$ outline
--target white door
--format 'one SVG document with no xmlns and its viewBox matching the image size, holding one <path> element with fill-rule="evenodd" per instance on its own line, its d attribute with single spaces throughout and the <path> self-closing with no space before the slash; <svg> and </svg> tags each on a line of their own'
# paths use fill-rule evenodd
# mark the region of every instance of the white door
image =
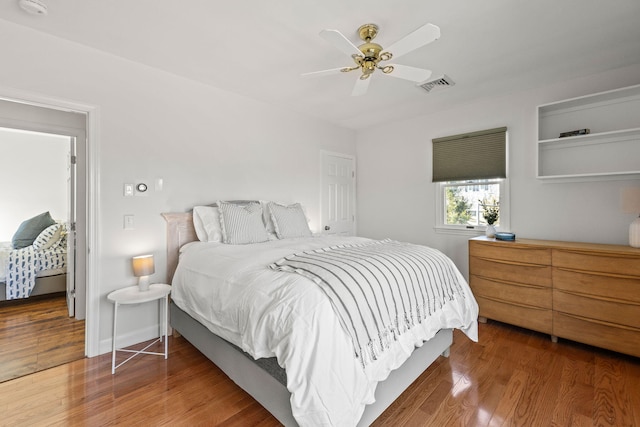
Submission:
<svg viewBox="0 0 640 427">
<path fill-rule="evenodd" d="M 355 235 L 355 157 L 338 153 L 322 152 L 322 173 L 321 180 L 322 184 L 321 209 L 322 233 L 329 234 Z"/>
<path fill-rule="evenodd" d="M 70 138 L 70 148 L 67 165 L 68 169 L 67 179 L 68 205 L 67 224 L 68 228 L 67 243 L 67 292 L 66 290 L 67 299 L 68 313 L 70 317 L 75 316 L 75 298 L 76 294 L 75 283 L 75 247 L 76 231 L 75 233 L 76 223 L 75 183 L 76 173 L 75 167 L 76 161 L 75 138 Z"/>
</svg>

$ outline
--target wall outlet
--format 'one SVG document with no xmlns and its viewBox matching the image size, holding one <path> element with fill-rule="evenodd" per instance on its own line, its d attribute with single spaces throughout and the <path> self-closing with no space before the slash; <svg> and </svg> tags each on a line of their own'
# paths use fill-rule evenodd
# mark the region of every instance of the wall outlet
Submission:
<svg viewBox="0 0 640 427">
<path fill-rule="evenodd" d="M 134 225 L 134 215 L 124 215 L 124 229 L 127 230 L 132 230 L 135 228 Z"/>
</svg>

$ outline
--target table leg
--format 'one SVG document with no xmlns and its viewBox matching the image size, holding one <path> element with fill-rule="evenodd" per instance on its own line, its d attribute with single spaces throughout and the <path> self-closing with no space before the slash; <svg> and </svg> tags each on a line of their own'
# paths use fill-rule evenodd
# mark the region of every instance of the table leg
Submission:
<svg viewBox="0 0 640 427">
<path fill-rule="evenodd" d="M 165 349 L 165 359 L 169 358 L 168 357 L 168 295 L 166 295 L 164 299 L 164 327 Z"/>
<path fill-rule="evenodd" d="M 117 334 L 116 332 L 117 322 L 118 302 L 114 302 L 114 314 L 113 327 L 112 348 L 112 375 L 115 374 L 115 369 L 116 349 L 116 338 Z"/>
<path fill-rule="evenodd" d="M 158 307 L 159 313 L 158 311 L 159 316 L 158 320 L 159 332 L 159 336 L 160 342 L 162 342 L 164 338 L 163 337 L 163 322 L 164 316 L 163 312 L 164 308 L 163 299 L 159 299 L 158 302 Z"/>
</svg>

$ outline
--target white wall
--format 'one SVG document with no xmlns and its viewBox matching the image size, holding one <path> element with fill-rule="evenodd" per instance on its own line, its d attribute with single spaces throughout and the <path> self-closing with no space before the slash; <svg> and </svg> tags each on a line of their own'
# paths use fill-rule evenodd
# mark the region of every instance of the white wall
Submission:
<svg viewBox="0 0 640 427">
<path fill-rule="evenodd" d="M 358 168 L 358 229 L 360 235 L 378 238 L 386 237 L 434 246 L 451 256 L 464 274 L 468 276 L 467 236 L 436 233 L 433 228 L 435 223 L 435 196 L 436 184 L 431 183 L 431 139 L 460 133 L 504 126 L 508 126 L 511 211 L 511 230 L 519 237 L 618 244 L 628 244 L 628 228 L 635 215 L 621 213 L 619 194 L 621 187 L 640 186 L 640 179 L 609 181 L 571 182 L 550 183 L 535 179 L 536 157 L 536 107 L 541 104 L 640 83 L 640 65 L 585 78 L 552 84 L 548 86 L 502 97 L 482 99 L 457 108 L 424 115 L 401 122 L 369 129 L 358 134 L 357 150 Z M 459 84 L 446 90 L 464 90 L 464 81 Z"/>
<path fill-rule="evenodd" d="M 0 166 L 0 200 L 3 207 L 0 211 L 0 241 L 10 241 L 20 224 L 27 219 L 47 211 L 57 220 L 66 220 L 68 211 L 67 190 L 67 159 L 70 148 L 70 138 L 29 132 L 19 132 L 0 128 L 0 158 L 2 162 Z"/>
<path fill-rule="evenodd" d="M 227 198 L 244 199 L 258 198 L 302 202 L 306 207 L 313 224 L 319 223 L 320 149 L 355 154 L 355 133 L 303 117 L 294 112 L 271 106 L 146 67 L 0 20 L 0 39 L 12 41 L 3 45 L 3 65 L 0 69 L 0 83 L 7 88 L 97 106 L 99 115 L 99 131 L 93 142 L 99 139 L 99 242 L 99 274 L 100 352 L 109 351 L 112 323 L 112 306 L 105 297 L 112 290 L 137 283 L 130 268 L 130 257 L 142 253 L 154 253 L 157 273 L 150 278 L 155 282 L 165 281 L 165 224 L 161 212 L 185 212 L 194 205 Z M 131 329 L 140 334 L 128 338 L 135 340 L 155 332 L 156 308 L 151 305 L 135 308 L 135 313 L 123 309 L 121 332 Z M 146 182 L 150 188 L 146 195 L 127 198 L 123 197 L 123 183 Z M 135 230 L 123 230 L 124 214 L 135 215 Z M 163 192 L 153 191 L 156 178 L 164 179 Z"/>
</svg>

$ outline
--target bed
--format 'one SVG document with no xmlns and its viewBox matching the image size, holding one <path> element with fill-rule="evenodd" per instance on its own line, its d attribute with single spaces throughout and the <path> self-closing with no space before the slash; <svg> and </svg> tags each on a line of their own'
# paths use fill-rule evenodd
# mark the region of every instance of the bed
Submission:
<svg viewBox="0 0 640 427">
<path fill-rule="evenodd" d="M 0 242 L 0 301 L 24 299 L 35 296 L 58 293 L 66 291 L 67 248 L 66 239 L 66 227 L 64 223 L 55 222 L 49 226 L 44 226 L 43 230 L 37 234 L 30 244 L 15 248 L 15 242 Z"/>
<path fill-rule="evenodd" d="M 372 325 L 346 322 L 352 312 L 340 313 L 337 307 L 342 300 L 329 294 L 322 284 L 293 264 L 308 256 L 327 257 L 346 250 L 353 257 L 359 251 L 388 250 L 390 246 L 398 246 L 403 250 L 434 250 L 393 241 L 374 241 L 356 237 L 280 235 L 276 221 L 276 238 L 269 233 L 269 240 L 247 244 L 230 244 L 200 241 L 196 229 L 202 216 L 195 212 L 162 214 L 167 222 L 167 276 L 172 285 L 171 326 L 204 354 L 286 426 L 305 425 L 369 425 L 440 355 L 446 356 L 452 341 L 452 328 L 460 328 L 473 340 L 477 340 L 477 303 L 455 266 L 450 273 L 462 290 L 458 296 L 448 295 L 428 316 L 439 319 L 440 323 L 414 322 L 394 339 L 388 339 L 399 330 L 394 326 L 372 334 L 359 346 L 359 336 Z M 264 217 L 265 227 L 269 232 L 269 216 L 276 219 L 272 212 Z M 297 222 L 289 218 L 282 223 L 289 227 Z M 233 202 L 242 207 L 252 202 Z M 217 275 L 218 282 L 207 281 Z M 224 231 L 225 221 L 223 217 L 220 221 Z M 204 264 L 205 271 L 196 271 Z M 437 251 L 437 257 L 447 258 Z"/>
</svg>

